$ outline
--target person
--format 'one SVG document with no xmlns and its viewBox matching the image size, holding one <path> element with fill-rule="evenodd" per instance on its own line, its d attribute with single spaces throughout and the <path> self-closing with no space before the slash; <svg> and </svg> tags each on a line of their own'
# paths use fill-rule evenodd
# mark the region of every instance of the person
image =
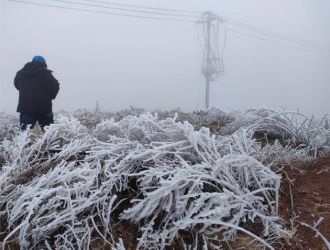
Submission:
<svg viewBox="0 0 330 250">
<path fill-rule="evenodd" d="M 19 93 L 19 100 L 17 108 L 17 112 L 20 113 L 20 127 L 21 131 L 27 130 L 28 124 L 32 130 L 33 129 L 37 121 L 44 132 L 44 127 L 48 126 L 54 122 L 52 108 L 52 102 L 56 97 L 59 91 L 59 83 L 52 74 L 52 71 L 47 69 L 46 60 L 41 56 L 35 56 L 32 61 L 27 63 L 20 71 L 18 71 L 14 80 L 14 84 Z"/>
</svg>

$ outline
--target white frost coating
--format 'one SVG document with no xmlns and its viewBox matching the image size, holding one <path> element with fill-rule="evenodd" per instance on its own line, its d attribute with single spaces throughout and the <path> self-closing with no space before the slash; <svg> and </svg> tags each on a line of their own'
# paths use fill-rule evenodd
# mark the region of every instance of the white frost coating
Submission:
<svg viewBox="0 0 330 250">
<path fill-rule="evenodd" d="M 278 141 L 262 146 L 253 137 L 256 128 L 253 124 L 237 129 L 244 114 L 230 115 L 238 118 L 227 124 L 225 130 L 232 126 L 236 131 L 232 134 L 212 135 L 208 129 L 203 127 L 197 130 L 188 122 L 178 122 L 173 118 L 159 119 L 161 115 L 146 113 L 138 117 L 131 115 L 101 121 L 91 130 L 70 114 L 59 115 L 57 123 L 47 128 L 45 134 L 39 136 L 32 131 L 27 131 L 2 142 L 1 151 L 5 162 L 0 171 L 0 219 L 6 223 L 4 238 L 20 242 L 22 250 L 37 246 L 48 249 L 52 246 L 59 250 L 70 249 L 87 249 L 96 239 L 116 250 L 125 250 L 123 241 L 116 242 L 112 231 L 121 221 L 114 221 L 116 213 L 123 220 L 130 220 L 140 229 L 139 246 L 145 249 L 163 249 L 172 244 L 182 229 L 203 236 L 203 245 L 197 246 L 197 236 L 191 249 L 207 248 L 207 243 L 213 245 L 214 235 L 221 233 L 223 241 L 235 239 L 237 229 L 245 232 L 270 248 L 270 244 L 280 237 L 280 233 L 285 231 L 278 225 L 277 209 L 280 178 L 269 168 L 276 163 L 309 158 L 311 150 L 326 152 L 326 144 L 329 139 L 329 132 L 327 120 L 322 120 L 317 129 L 311 125 L 311 132 L 322 137 L 318 141 L 300 133 L 308 131 L 304 124 L 295 133 L 306 139 L 307 146 L 297 148 L 293 145 L 283 146 Z M 263 128 L 269 125 L 268 132 L 280 133 L 277 127 L 288 128 L 287 123 L 280 126 L 273 126 L 271 122 L 279 114 L 272 111 L 262 110 L 269 118 L 256 119 L 257 128 Z M 246 226 L 250 223 L 257 223 L 264 229 L 262 235 L 254 235 Z M 101 120 L 102 114 L 98 112 L 95 119 L 85 117 L 86 121 Z M 225 113 L 214 117 L 225 120 Z M 198 121 L 197 116 L 187 118 L 194 121 Z M 57 238 L 52 242 L 48 241 L 53 236 Z M 263 127 L 260 120 L 267 120 Z M 248 111 L 245 120 L 250 121 Z M 132 110 L 138 114 L 141 110 Z"/>
<path fill-rule="evenodd" d="M 316 237 L 320 236 L 326 245 L 329 250 L 330 250 L 330 244 L 328 240 L 319 232 L 316 228 L 324 218 L 322 217 L 320 217 L 318 221 L 312 226 L 309 225 L 305 223 L 297 221 L 300 223 L 300 224 L 311 229 L 315 232 L 316 232 L 316 233 L 315 237 L 318 238 Z"/>
<path fill-rule="evenodd" d="M 124 246 L 123 241 L 120 237 L 119 242 L 120 243 L 116 243 L 116 247 L 112 247 L 112 250 L 126 250 L 126 248 Z"/>
<path fill-rule="evenodd" d="M 330 154 L 330 116 L 326 115 L 320 120 L 315 120 L 313 116 L 310 118 L 300 113 L 296 112 L 281 110 L 276 110 L 265 108 L 255 108 L 253 109 L 248 109 L 244 111 L 238 111 L 235 115 L 234 121 L 227 125 L 227 127 L 223 130 L 228 133 L 232 133 L 243 128 L 245 128 L 252 131 L 252 133 L 259 132 L 267 134 L 271 136 L 277 136 L 281 138 L 289 144 L 291 143 L 298 146 L 303 144 L 307 147 L 305 152 L 311 156 Z"/>
</svg>

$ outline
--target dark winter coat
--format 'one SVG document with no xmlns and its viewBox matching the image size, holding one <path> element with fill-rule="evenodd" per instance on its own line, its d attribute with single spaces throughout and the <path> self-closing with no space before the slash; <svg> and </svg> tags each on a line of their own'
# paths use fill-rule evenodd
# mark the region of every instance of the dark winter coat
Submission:
<svg viewBox="0 0 330 250">
<path fill-rule="evenodd" d="M 17 90 L 19 90 L 19 101 L 17 109 L 17 112 L 24 113 L 31 113 L 48 114 L 52 113 L 52 99 L 55 99 L 58 93 L 59 89 L 59 84 L 52 74 L 52 71 L 47 69 L 47 67 L 45 64 L 37 62 L 29 62 L 19 71 L 18 71 L 14 81 L 14 84 Z"/>
</svg>

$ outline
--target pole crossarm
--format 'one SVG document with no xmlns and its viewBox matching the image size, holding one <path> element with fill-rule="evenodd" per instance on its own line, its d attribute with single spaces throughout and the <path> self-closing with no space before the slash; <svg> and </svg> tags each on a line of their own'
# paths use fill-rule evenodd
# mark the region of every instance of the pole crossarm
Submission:
<svg viewBox="0 0 330 250">
<path fill-rule="evenodd" d="M 211 81 L 215 81 L 222 77 L 224 73 L 224 67 L 222 57 L 219 52 L 219 45 L 218 41 L 219 33 L 219 25 L 224 21 L 216 15 L 211 12 L 203 12 L 202 15 L 202 20 L 195 23 L 202 24 L 204 37 L 204 50 L 203 61 L 202 72 L 206 80 L 206 85 L 205 106 L 207 110 L 209 107 L 209 93 L 210 85 L 209 87 Z"/>
</svg>

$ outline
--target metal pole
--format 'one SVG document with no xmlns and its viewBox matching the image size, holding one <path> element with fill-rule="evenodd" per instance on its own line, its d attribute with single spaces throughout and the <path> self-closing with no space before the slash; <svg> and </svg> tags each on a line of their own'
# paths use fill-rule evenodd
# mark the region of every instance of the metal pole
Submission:
<svg viewBox="0 0 330 250">
<path fill-rule="evenodd" d="M 207 26 L 207 35 L 208 33 L 207 41 L 206 46 L 207 44 L 207 56 L 206 61 L 208 67 L 210 63 L 210 53 L 211 45 L 210 43 L 211 27 L 212 18 L 211 20 L 211 14 L 209 11 L 208 15 Z M 209 77 L 208 75 L 206 78 L 206 93 L 205 104 L 207 110 L 209 107 L 209 86 L 210 82 Z"/>
<path fill-rule="evenodd" d="M 206 79 L 206 91 L 205 104 L 207 110 L 209 107 L 209 79 Z"/>
</svg>

